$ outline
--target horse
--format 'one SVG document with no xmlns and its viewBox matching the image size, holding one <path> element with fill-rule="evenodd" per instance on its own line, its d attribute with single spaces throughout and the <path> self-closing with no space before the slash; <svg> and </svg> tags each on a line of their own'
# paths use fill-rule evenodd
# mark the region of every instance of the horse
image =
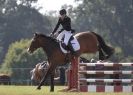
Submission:
<svg viewBox="0 0 133 95">
<path fill-rule="evenodd" d="M 50 76 L 51 78 L 50 90 L 51 92 L 54 91 L 54 73 L 55 69 L 58 65 L 62 65 L 66 63 L 66 55 L 68 55 L 68 58 L 70 62 L 72 58 L 73 58 L 71 54 L 72 53 L 66 54 L 65 54 L 61 51 L 59 42 L 55 39 L 49 36 L 39 33 L 35 33 L 33 37 L 30 45 L 28 49 L 29 54 L 30 53 L 33 53 L 36 49 L 41 48 L 45 51 L 46 55 L 47 55 L 49 64 L 50 64 L 47 71 L 44 75 L 44 76 L 41 81 L 37 88 L 37 89 L 41 89 L 41 87 L 48 77 Z M 88 31 L 86 32 L 81 32 L 74 35 L 74 36 L 78 41 L 80 45 L 80 50 L 78 51 L 79 57 L 81 54 L 88 53 L 97 53 L 95 52 L 99 51 L 99 57 L 101 60 L 109 58 L 114 52 L 114 48 L 110 46 L 107 45 L 103 39 L 99 34 L 92 32 L 88 32 Z M 108 55 L 103 57 L 104 54 L 105 53 Z M 104 50 L 104 53 L 103 52 Z"/>
<path fill-rule="evenodd" d="M 33 68 L 30 72 L 31 76 L 31 80 L 33 80 L 37 82 L 40 82 L 43 76 L 43 75 L 46 71 L 49 66 L 48 62 L 47 61 L 43 61 L 43 62 L 36 64 L 35 68 Z"/>
<path fill-rule="evenodd" d="M 0 74 L 0 84 L 6 85 L 10 85 L 11 83 L 11 76 L 6 74 Z"/>
<path fill-rule="evenodd" d="M 49 66 L 49 63 L 46 61 L 42 61 L 44 62 L 38 63 L 36 64 L 35 68 L 33 68 L 30 72 L 31 76 L 31 80 L 36 82 L 36 83 L 40 82 L 43 76 L 46 72 Z M 59 71 L 57 68 L 55 71 L 55 76 L 54 80 L 59 80 L 60 76 L 59 78 Z"/>
</svg>

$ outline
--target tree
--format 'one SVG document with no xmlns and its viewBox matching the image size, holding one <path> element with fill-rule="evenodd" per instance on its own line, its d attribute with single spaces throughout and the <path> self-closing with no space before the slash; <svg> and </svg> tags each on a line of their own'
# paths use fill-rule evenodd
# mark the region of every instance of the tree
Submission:
<svg viewBox="0 0 133 95">
<path fill-rule="evenodd" d="M 0 40 L 2 43 L 0 45 L 3 49 L 4 53 L 2 55 L 1 53 L 0 63 L 3 61 L 1 60 L 5 58 L 4 57 L 10 44 L 16 41 L 18 41 L 25 38 L 31 38 L 35 32 L 39 32 L 47 34 L 51 31 L 51 23 L 49 21 L 47 16 L 44 16 L 38 12 L 38 10 L 31 6 L 33 5 L 30 5 L 34 2 L 38 1 L 37 0 L 6 0 L 1 3 L 3 3 L 2 6 L 0 6 L 1 13 L 0 18 Z M 19 3 L 17 2 L 19 1 Z"/>
<path fill-rule="evenodd" d="M 79 4 L 77 8 L 75 8 L 72 10 L 73 14 L 73 18 L 76 17 L 75 22 L 75 26 L 78 31 L 84 31 L 89 30 L 94 31 L 98 33 L 104 37 L 104 39 L 105 39 L 112 44 L 121 48 L 124 54 L 125 58 L 130 55 L 131 57 L 133 53 L 133 52 L 132 50 L 133 46 L 132 42 L 133 40 L 132 38 L 133 34 L 131 31 L 133 30 L 133 26 L 132 28 L 133 22 L 133 1 L 131 0 L 93 0 L 75 0 L 77 1 L 81 1 L 83 2 Z"/>
<path fill-rule="evenodd" d="M 34 67 L 38 62 L 42 62 L 42 61 L 46 60 L 46 56 L 44 52 L 40 49 L 38 50 L 34 53 L 32 55 L 27 52 L 27 47 L 29 47 L 29 42 L 31 41 L 27 40 L 22 40 L 18 42 L 16 42 L 10 45 L 8 52 L 6 55 L 4 62 L 1 67 L 1 72 L 4 73 L 8 74 L 12 76 L 12 79 L 27 79 L 28 76 L 28 78 L 30 77 L 29 74 L 31 69 L 29 71 L 29 69 L 23 74 L 21 75 L 23 76 L 19 75 L 23 72 L 20 71 L 20 68 L 30 68 L 34 68 Z"/>
</svg>

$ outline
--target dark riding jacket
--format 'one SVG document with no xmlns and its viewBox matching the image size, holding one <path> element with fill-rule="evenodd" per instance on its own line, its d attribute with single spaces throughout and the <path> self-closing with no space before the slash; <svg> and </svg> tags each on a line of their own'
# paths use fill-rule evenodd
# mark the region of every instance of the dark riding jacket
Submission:
<svg viewBox="0 0 133 95">
<path fill-rule="evenodd" d="M 62 21 L 61 17 L 59 18 L 58 23 L 57 23 L 55 28 L 54 29 L 52 33 L 54 34 L 57 30 L 59 28 L 60 24 L 62 25 L 62 29 L 61 30 L 71 31 L 71 19 L 67 16 L 66 15 Z"/>
</svg>

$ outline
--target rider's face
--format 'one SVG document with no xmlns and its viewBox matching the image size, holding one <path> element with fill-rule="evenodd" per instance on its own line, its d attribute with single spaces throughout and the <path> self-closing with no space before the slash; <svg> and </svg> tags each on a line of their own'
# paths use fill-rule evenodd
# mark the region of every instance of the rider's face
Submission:
<svg viewBox="0 0 133 95">
<path fill-rule="evenodd" d="M 62 14 L 64 15 L 60 15 L 62 20 L 63 20 L 66 15 L 67 14 Z"/>
</svg>

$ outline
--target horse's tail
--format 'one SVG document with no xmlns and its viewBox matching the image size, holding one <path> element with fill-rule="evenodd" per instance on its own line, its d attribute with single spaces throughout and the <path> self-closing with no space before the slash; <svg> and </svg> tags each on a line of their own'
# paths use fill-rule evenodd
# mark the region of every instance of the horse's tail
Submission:
<svg viewBox="0 0 133 95">
<path fill-rule="evenodd" d="M 103 59 L 108 59 L 114 52 L 115 51 L 113 47 L 107 45 L 104 40 L 101 36 L 93 32 L 91 32 L 95 35 L 96 35 L 97 38 L 99 43 L 99 54 L 104 55 L 103 52 L 106 53 L 106 57 Z"/>
</svg>

